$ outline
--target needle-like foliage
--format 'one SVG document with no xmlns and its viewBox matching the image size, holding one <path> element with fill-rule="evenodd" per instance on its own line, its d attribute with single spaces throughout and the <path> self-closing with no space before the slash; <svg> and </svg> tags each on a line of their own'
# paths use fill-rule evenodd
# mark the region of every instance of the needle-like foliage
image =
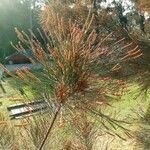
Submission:
<svg viewBox="0 0 150 150">
<path fill-rule="evenodd" d="M 20 42 L 14 46 L 18 51 L 24 50 L 23 45 L 27 45 L 32 50 L 34 57 L 30 59 L 34 63 L 40 63 L 42 67 L 42 71 L 35 73 L 26 68 L 22 70 L 17 69 L 16 74 L 18 75 L 14 75 L 5 69 L 11 76 L 25 84 L 30 86 L 41 96 L 45 94 L 48 95 L 46 102 L 55 109 L 57 107 L 53 118 L 49 128 L 39 149 L 40 150 L 42 149 L 51 130 L 61 111 L 65 114 L 70 113 L 75 115 L 74 111 L 84 112 L 83 116 L 76 115 L 75 117 L 79 118 L 78 122 L 74 122 L 74 124 L 80 132 L 82 138 L 81 145 L 86 142 L 85 146 L 91 148 L 90 142 L 88 144 L 89 135 L 92 130 L 91 125 L 88 121 L 88 116 L 96 118 L 99 122 L 105 129 L 109 130 L 109 134 L 115 133 L 116 136 L 122 137 L 114 131 L 118 128 L 126 131 L 125 133 L 129 136 L 128 130 L 120 124 L 125 124 L 126 122 L 122 120 L 118 120 L 102 113 L 101 108 L 104 105 L 109 105 L 108 101 L 110 96 L 109 94 L 115 91 L 114 96 L 120 96 L 118 88 L 121 87 L 125 87 L 124 82 L 119 80 L 115 83 L 111 77 L 111 73 L 117 73 L 122 71 L 122 63 L 128 60 L 135 59 L 141 56 L 142 54 L 138 47 L 131 42 L 126 44 L 124 37 L 116 41 L 113 35 L 115 33 L 110 33 L 106 35 L 97 34 L 96 30 L 93 27 L 94 13 L 89 9 L 86 17 L 80 21 L 79 14 L 74 18 L 66 18 L 63 11 L 62 15 L 57 13 L 58 3 L 54 3 L 46 6 L 43 12 L 40 16 L 41 17 L 42 31 L 38 30 L 39 34 L 46 43 L 47 44 L 43 46 L 36 36 L 30 30 L 31 38 L 25 33 L 15 29 Z M 99 70 L 106 69 L 105 75 L 109 77 L 103 77 Z M 67 114 L 64 118 L 67 120 Z M 70 7 L 65 9 L 71 9 Z M 77 7 L 79 8 L 79 3 Z"/>
</svg>

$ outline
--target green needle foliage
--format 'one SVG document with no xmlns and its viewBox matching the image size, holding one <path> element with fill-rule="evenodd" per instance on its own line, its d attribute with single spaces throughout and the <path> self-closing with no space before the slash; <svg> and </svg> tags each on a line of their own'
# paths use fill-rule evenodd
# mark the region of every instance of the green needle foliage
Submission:
<svg viewBox="0 0 150 150">
<path fill-rule="evenodd" d="M 61 2 L 49 3 L 42 12 L 40 16 L 41 17 L 42 31 L 38 30 L 40 35 L 47 44 L 43 46 L 35 35 L 30 31 L 32 35 L 32 40 L 27 34 L 16 29 L 17 35 L 20 41 L 14 47 L 19 51 L 24 50 L 24 45 L 27 45 L 32 51 L 35 58 L 30 60 L 34 63 L 37 62 L 41 64 L 42 70 L 35 73 L 27 68 L 22 69 L 24 70 L 17 69 L 16 76 L 5 69 L 5 71 L 15 78 L 14 79 L 22 83 L 22 85 L 28 85 L 34 89 L 35 93 L 41 96 L 46 95 L 46 101 L 55 109 L 54 116 L 47 133 L 39 149 L 42 149 L 50 132 L 56 121 L 58 121 L 58 116 L 61 116 L 67 123 L 73 124 L 80 134 L 77 134 L 81 140 L 78 149 L 90 150 L 92 146 L 90 142 L 91 134 L 96 127 L 103 126 L 107 132 L 112 135 L 113 134 L 123 139 L 119 134 L 121 130 L 124 130 L 125 135 L 130 136 L 129 130 L 122 126 L 128 122 L 122 120 L 118 120 L 102 113 L 102 107 L 110 104 L 108 103 L 111 94 L 120 98 L 122 93 L 118 89 L 122 89 L 126 88 L 124 81 L 120 80 L 114 82 L 110 75 L 113 73 L 118 73 L 122 71 L 122 64 L 127 60 L 135 59 L 141 56 L 142 54 L 138 47 L 131 43 L 126 43 L 124 37 L 116 41 L 112 33 L 104 35 L 96 32 L 94 27 L 95 21 L 95 14 L 89 9 L 85 9 L 88 13 L 81 16 L 81 21 L 79 13 L 74 17 L 74 12 L 70 18 L 65 16 L 64 12 L 68 15 L 68 10 L 71 11 L 71 7 L 67 7 L 62 14 L 57 13 L 57 9 L 62 9 L 62 5 Z M 98 71 L 105 67 L 108 70 L 105 78 Z M 84 12 L 81 2 L 74 5 Z M 92 122 L 88 121 L 92 118 Z M 95 122 L 97 126 L 93 126 Z"/>
</svg>

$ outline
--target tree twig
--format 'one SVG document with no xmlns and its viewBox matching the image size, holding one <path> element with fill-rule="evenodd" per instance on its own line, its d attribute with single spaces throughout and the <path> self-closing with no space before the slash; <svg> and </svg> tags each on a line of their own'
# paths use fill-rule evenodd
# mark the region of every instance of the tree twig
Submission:
<svg viewBox="0 0 150 150">
<path fill-rule="evenodd" d="M 48 129 L 48 131 L 47 131 L 45 136 L 39 148 L 38 149 L 38 150 L 42 150 L 43 147 L 48 137 L 48 136 L 50 133 L 56 120 L 59 113 L 61 109 L 62 105 L 61 102 L 57 107 L 54 115 L 51 123 Z"/>
</svg>

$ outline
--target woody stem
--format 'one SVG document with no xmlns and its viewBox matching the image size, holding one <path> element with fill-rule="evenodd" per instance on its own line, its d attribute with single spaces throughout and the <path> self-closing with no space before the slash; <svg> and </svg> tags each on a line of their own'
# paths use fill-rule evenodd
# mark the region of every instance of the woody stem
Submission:
<svg viewBox="0 0 150 150">
<path fill-rule="evenodd" d="M 54 115 L 51 123 L 49 127 L 43 140 L 38 150 L 42 150 L 43 147 L 48 137 L 48 136 L 50 133 L 53 127 L 59 113 L 61 109 L 62 105 L 61 102 L 57 107 Z"/>
</svg>

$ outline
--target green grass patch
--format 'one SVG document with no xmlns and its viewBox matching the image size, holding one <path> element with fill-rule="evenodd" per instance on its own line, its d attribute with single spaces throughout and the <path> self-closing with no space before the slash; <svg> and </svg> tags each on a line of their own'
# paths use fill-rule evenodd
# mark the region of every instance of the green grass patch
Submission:
<svg viewBox="0 0 150 150">
<path fill-rule="evenodd" d="M 145 150 L 144 148 L 149 146 L 149 143 L 147 137 L 149 137 L 149 135 L 145 134 L 145 131 L 149 131 L 150 127 L 149 123 L 145 122 L 145 117 L 147 118 L 149 117 L 148 110 L 150 103 L 149 101 L 150 97 L 150 89 L 147 94 L 148 95 L 140 94 L 140 88 L 138 84 L 134 83 L 131 84 L 128 84 L 128 89 L 127 91 L 123 93 L 121 99 L 115 100 L 110 101 L 111 106 L 105 107 L 102 111 L 106 114 L 111 116 L 117 119 L 125 119 L 131 123 L 132 124 L 123 126 L 128 128 L 133 132 L 131 133 L 136 133 L 137 137 L 137 141 L 139 141 L 140 145 L 133 143 L 131 145 L 130 141 L 131 139 L 126 140 L 128 141 L 123 142 L 119 139 L 116 139 L 111 146 L 114 150 L 115 147 L 119 147 L 123 149 L 127 148 L 129 150 L 133 150 L 133 147 L 136 147 L 136 149 L 140 149 Z M 14 86 L 10 84 L 13 82 L 12 78 L 7 78 L 3 84 L 4 88 L 5 88 L 7 93 L 2 93 L 4 92 L 0 91 L 0 102 L 2 102 L 2 106 L 0 106 L 0 112 L 5 115 L 5 116 L 9 121 L 9 114 L 7 110 L 7 107 L 13 104 L 21 103 L 21 99 L 25 99 L 24 98 L 14 87 Z M 34 98 L 34 93 L 33 95 L 31 88 L 28 86 L 24 86 L 24 90 L 28 97 L 32 99 Z M 100 140 L 105 141 L 105 136 L 100 139 Z M 17 133 L 20 131 L 17 129 L 15 129 Z M 117 132 L 120 132 L 121 135 L 121 132 L 117 128 Z M 146 135 L 145 137 L 143 136 Z"/>
</svg>

